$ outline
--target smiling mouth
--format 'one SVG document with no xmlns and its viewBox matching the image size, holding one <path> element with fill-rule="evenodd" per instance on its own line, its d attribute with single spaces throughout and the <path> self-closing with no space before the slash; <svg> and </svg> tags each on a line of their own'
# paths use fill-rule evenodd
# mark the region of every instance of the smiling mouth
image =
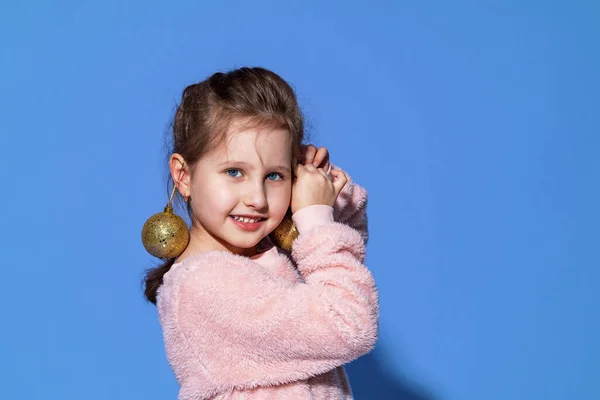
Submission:
<svg viewBox="0 0 600 400">
<path fill-rule="evenodd" d="M 235 220 L 240 222 L 247 223 L 255 223 L 260 222 L 266 220 L 266 218 L 259 217 L 257 218 L 242 217 L 233 215 L 231 217 Z"/>
</svg>

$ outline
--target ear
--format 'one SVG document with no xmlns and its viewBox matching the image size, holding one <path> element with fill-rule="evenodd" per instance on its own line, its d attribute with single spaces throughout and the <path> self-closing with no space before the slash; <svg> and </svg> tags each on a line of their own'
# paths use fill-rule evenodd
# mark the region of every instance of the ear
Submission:
<svg viewBox="0 0 600 400">
<path fill-rule="evenodd" d="M 171 174 L 174 184 L 177 188 L 180 193 L 183 197 L 190 197 L 190 188 L 191 172 L 188 165 L 183 157 L 179 153 L 175 153 L 170 156 L 169 162 L 169 166 Z"/>
</svg>

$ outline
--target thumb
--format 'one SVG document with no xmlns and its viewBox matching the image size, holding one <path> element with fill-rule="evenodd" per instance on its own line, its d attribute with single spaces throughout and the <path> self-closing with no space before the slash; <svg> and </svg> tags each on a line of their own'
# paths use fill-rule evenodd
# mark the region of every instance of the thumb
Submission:
<svg viewBox="0 0 600 400">
<path fill-rule="evenodd" d="M 347 178 L 346 174 L 341 170 L 336 170 L 332 169 L 330 172 L 333 178 L 333 184 L 335 191 L 336 196 L 339 194 L 346 184 L 348 179 Z"/>
</svg>

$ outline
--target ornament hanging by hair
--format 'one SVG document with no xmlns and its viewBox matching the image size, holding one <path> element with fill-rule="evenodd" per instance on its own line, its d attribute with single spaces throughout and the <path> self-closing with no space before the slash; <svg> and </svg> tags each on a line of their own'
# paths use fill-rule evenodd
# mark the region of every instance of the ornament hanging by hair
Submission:
<svg viewBox="0 0 600 400">
<path fill-rule="evenodd" d="M 298 231 L 294 222 L 293 222 L 291 210 L 288 210 L 282 221 L 270 235 L 271 241 L 278 247 L 291 252 L 292 245 L 295 240 L 299 235 Z"/>
<path fill-rule="evenodd" d="M 189 231 L 187 225 L 184 220 L 173 212 L 172 201 L 176 189 L 176 185 L 174 185 L 170 198 L 163 211 L 153 215 L 146 221 L 142 229 L 142 242 L 146 250 L 155 257 L 163 259 L 175 258 L 184 252 L 189 242 Z"/>
</svg>

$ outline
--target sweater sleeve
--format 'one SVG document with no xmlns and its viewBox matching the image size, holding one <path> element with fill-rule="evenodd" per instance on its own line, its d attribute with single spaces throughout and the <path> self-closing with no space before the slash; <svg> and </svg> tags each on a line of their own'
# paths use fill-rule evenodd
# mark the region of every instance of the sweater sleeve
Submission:
<svg viewBox="0 0 600 400">
<path fill-rule="evenodd" d="M 363 187 L 353 182 L 350 176 L 346 173 L 348 180 L 346 184 L 338 196 L 334 206 L 334 217 L 335 221 L 345 224 L 355 229 L 359 232 L 365 243 L 368 241 L 368 220 L 366 211 L 367 207 L 367 192 Z M 339 167 L 332 165 L 332 169 L 340 171 Z"/>
<path fill-rule="evenodd" d="M 292 250 L 304 282 L 291 283 L 274 278 L 268 271 L 253 260 L 220 252 L 205 253 L 191 262 L 184 261 L 178 281 L 177 300 L 178 324 L 189 348 L 202 363 L 207 374 L 220 387 L 242 389 L 285 384 L 321 374 L 353 360 L 370 351 L 374 345 L 378 334 L 378 297 L 373 277 L 364 264 L 364 241 L 356 230 L 337 222 L 326 222 L 301 234 Z"/>
</svg>

